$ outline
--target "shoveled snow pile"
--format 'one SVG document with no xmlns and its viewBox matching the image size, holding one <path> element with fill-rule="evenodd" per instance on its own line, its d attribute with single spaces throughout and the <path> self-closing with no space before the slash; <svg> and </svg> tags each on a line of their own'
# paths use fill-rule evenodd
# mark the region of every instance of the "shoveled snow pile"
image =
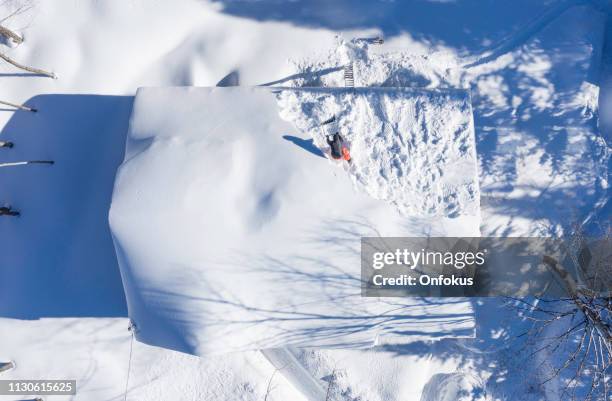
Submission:
<svg viewBox="0 0 612 401">
<path fill-rule="evenodd" d="M 281 108 L 281 116 L 312 136 L 315 144 L 322 149 L 327 149 L 326 134 L 338 129 L 345 140 L 350 144 L 352 163 L 344 166 L 355 182 L 372 197 L 392 202 L 402 214 L 409 216 L 444 216 L 455 217 L 461 214 L 477 215 L 479 205 L 475 144 L 470 99 L 467 92 L 459 90 L 388 89 L 362 88 L 342 90 L 303 90 L 283 91 L 278 95 Z M 338 121 L 332 131 L 320 125 L 332 112 Z"/>
<path fill-rule="evenodd" d="M 136 97 L 128 136 L 125 160 L 117 175 L 109 219 L 127 295 L 129 314 L 138 327 L 138 338 L 147 343 L 199 355 L 291 345 L 353 348 L 471 334 L 470 302 L 425 301 L 418 299 L 377 299 L 360 297 L 360 238 L 366 236 L 419 236 L 423 235 L 478 236 L 478 199 L 458 196 L 455 211 L 471 211 L 454 217 L 406 217 L 393 205 L 355 187 L 349 175 L 327 160 L 311 140 L 296 137 L 296 127 L 279 117 L 278 89 L 237 87 L 231 88 L 160 88 L 140 89 Z M 382 151 L 395 153 L 385 160 L 405 163 L 412 168 L 431 169 L 426 163 L 438 162 L 441 168 L 448 168 L 463 186 L 467 179 L 476 180 L 473 148 L 469 142 L 469 105 L 446 94 L 424 94 L 394 90 L 390 92 L 345 93 L 347 116 L 365 113 L 366 102 L 397 103 L 386 117 L 389 126 L 401 127 L 395 135 L 405 134 L 406 145 L 395 150 L 382 142 L 376 164 L 366 165 L 368 155 L 358 155 L 369 139 L 373 144 L 378 138 L 369 135 L 354 149 L 356 176 L 367 185 L 378 185 L 381 199 L 393 191 L 406 192 L 394 200 L 405 209 L 436 211 L 424 200 L 423 193 L 444 198 L 447 176 L 429 187 L 400 187 L 410 181 L 399 179 L 369 183 L 379 171 L 366 174 L 366 168 L 378 169 L 385 165 Z M 445 124 L 422 113 L 409 114 L 417 102 L 422 110 L 435 99 L 439 107 L 445 100 L 458 109 Z M 466 159 L 442 159 L 442 150 L 433 161 L 416 141 L 437 140 L 441 149 L 465 146 Z M 329 90 L 321 93 L 322 112 L 336 112 L 328 101 L 335 98 Z M 355 133 L 366 135 L 369 120 L 365 119 L 354 121 Z M 383 140 L 392 138 L 392 133 L 374 125 Z M 408 201 L 411 194 L 426 207 Z M 459 133 L 456 145 L 450 133 Z M 298 95 L 299 89 L 283 89 Z"/>
</svg>

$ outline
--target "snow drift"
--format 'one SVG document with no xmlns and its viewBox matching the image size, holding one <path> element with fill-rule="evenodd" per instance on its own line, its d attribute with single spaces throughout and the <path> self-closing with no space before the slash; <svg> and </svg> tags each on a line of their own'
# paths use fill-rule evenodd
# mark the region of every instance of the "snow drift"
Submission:
<svg viewBox="0 0 612 401">
<path fill-rule="evenodd" d="M 370 299 L 360 297 L 360 236 L 478 235 L 478 201 L 475 189 L 469 197 L 461 188 L 476 188 L 475 154 L 467 94 L 384 90 L 345 92 L 237 87 L 233 88 L 155 88 L 138 90 L 130 124 L 125 159 L 117 175 L 109 217 L 128 301 L 129 314 L 138 327 L 137 338 L 147 343 L 200 355 L 287 345 L 343 347 L 366 347 L 378 343 L 399 343 L 435 337 L 470 335 L 473 329 L 469 303 L 408 299 Z M 346 114 L 338 113 L 342 127 L 350 129 L 355 163 L 345 171 L 324 158 L 318 137 L 313 141 L 296 136 L 296 127 L 279 117 L 279 112 L 300 127 L 333 110 L 334 102 L 346 98 Z M 417 106 L 423 109 L 436 106 L 451 113 L 447 120 L 409 112 Z M 301 117 L 296 109 L 306 110 L 306 98 L 320 98 L 320 108 L 313 107 Z M 381 114 L 369 115 L 371 107 L 393 110 L 381 128 Z M 421 174 L 435 178 L 440 170 L 450 173 L 442 179 L 422 181 L 429 185 L 418 187 Z M 405 133 L 404 147 L 392 137 Z M 417 141 L 439 141 L 430 149 Z M 401 213 L 426 211 L 420 216 L 407 217 Z M 403 160 L 408 164 L 395 171 L 393 165 Z M 445 217 L 449 204 L 454 218 Z"/>
</svg>

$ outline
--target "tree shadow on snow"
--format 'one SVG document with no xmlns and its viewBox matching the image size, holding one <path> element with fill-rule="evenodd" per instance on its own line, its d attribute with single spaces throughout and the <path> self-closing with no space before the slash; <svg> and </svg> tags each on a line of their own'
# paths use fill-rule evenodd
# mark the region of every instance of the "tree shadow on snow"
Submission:
<svg viewBox="0 0 612 401">
<path fill-rule="evenodd" d="M 479 399 L 484 395 L 492 399 L 518 399 L 534 401 L 543 399 L 535 364 L 524 356 L 525 338 L 519 336 L 531 326 L 531 322 L 519 316 L 516 310 L 507 304 L 508 299 L 500 297 L 470 298 L 476 325 L 476 334 L 474 338 L 446 338 L 433 342 L 420 341 L 403 345 L 384 345 L 365 352 L 374 352 L 393 353 L 396 357 L 409 356 L 416 356 L 439 363 L 453 361 L 458 364 L 457 372 L 449 374 L 443 373 L 433 375 L 425 385 L 420 400 L 425 401 L 437 400 L 436 394 L 448 391 L 452 394 L 458 391 L 467 399 Z M 466 381 L 471 384 L 466 387 Z"/>
<path fill-rule="evenodd" d="M 0 266 L 0 316 L 27 319 L 47 317 L 127 317 L 126 303 L 108 222 L 108 215 L 116 170 L 123 159 L 128 122 L 134 97 L 86 95 L 41 95 L 30 99 L 26 104 L 39 109 L 37 113 L 16 111 L 0 135 L 1 140 L 14 142 L 14 149 L 0 149 L 1 162 L 29 160 L 55 160 L 55 165 L 32 165 L 0 168 L 0 202 L 12 206 L 21 212 L 20 218 L 0 218 L 0 237 L 4 243 Z"/>
<path fill-rule="evenodd" d="M 141 330 L 139 340 L 152 345 L 194 354 L 206 347 L 192 334 L 201 332 L 203 326 L 208 328 L 212 338 L 204 339 L 208 344 L 218 342 L 221 336 L 239 333 L 254 329 L 246 348 L 250 349 L 283 347 L 289 345 L 304 347 L 318 346 L 360 349 L 371 347 L 378 332 L 394 338 L 423 338 L 434 339 L 446 336 L 471 336 L 473 315 L 467 300 L 453 298 L 439 299 L 422 297 L 367 299 L 361 297 L 361 281 L 359 265 L 361 236 L 377 234 L 376 229 L 365 218 L 330 219 L 313 225 L 299 249 L 292 251 L 277 249 L 258 255 L 236 253 L 231 260 L 218 260 L 213 266 L 177 264 L 164 278 L 165 288 L 147 288 L 146 295 L 150 304 L 160 305 L 154 310 L 148 309 L 147 314 L 155 314 L 154 328 Z M 264 282 L 272 283 L 280 292 L 265 296 L 286 298 L 290 292 L 292 301 L 284 305 L 266 306 L 266 302 L 253 302 L 251 298 L 230 288 L 211 284 L 215 279 L 210 272 L 224 271 L 224 282 L 229 283 L 238 275 L 251 274 Z M 185 283 L 198 283 L 196 287 Z"/>
<path fill-rule="evenodd" d="M 521 0 L 512 2 L 484 1 L 473 0 L 457 2 L 453 1 L 425 0 L 406 2 L 373 1 L 365 0 L 340 0 L 331 2 L 323 0 L 292 2 L 272 0 L 256 1 L 217 0 L 224 13 L 254 20 L 287 22 L 302 27 L 319 28 L 337 31 L 363 29 L 376 29 L 388 38 L 408 32 L 415 39 L 428 43 L 442 43 L 458 49 L 471 49 L 480 48 L 487 43 L 500 40 L 523 26 L 539 13 L 543 12 L 553 1 L 543 1 L 535 6 L 531 0 Z"/>
</svg>

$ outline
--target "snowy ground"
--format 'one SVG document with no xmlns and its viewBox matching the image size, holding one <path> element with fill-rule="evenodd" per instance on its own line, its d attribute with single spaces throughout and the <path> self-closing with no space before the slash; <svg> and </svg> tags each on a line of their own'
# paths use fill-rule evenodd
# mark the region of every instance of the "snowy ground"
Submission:
<svg viewBox="0 0 612 401">
<path fill-rule="evenodd" d="M 123 319 L 96 318 L 92 319 L 55 319 L 24 321 L 5 319 L 0 320 L 0 330 L 3 358 L 12 357 L 16 361 L 17 369 L 2 374 L 2 379 L 21 378 L 78 378 L 76 399 L 89 400 L 122 400 L 126 384 L 130 350 L 130 338 Z M 133 345 L 128 399 L 134 400 L 197 399 L 253 400 L 262 399 L 266 392 L 268 382 L 275 370 L 260 352 L 247 352 L 228 357 L 219 357 L 203 359 L 185 354 L 148 346 L 135 341 Z M 293 388 L 286 382 L 282 375 L 274 375 L 274 393 L 277 399 L 300 399 Z M 49 400 L 74 399 L 66 396 L 48 396 Z M 28 397 L 14 397 L 0 396 L 2 400 L 19 400 Z M 41 341 L 41 330 L 53 342 Z"/>
<path fill-rule="evenodd" d="M 125 301 L 110 234 L 106 221 L 116 167 L 120 164 L 133 96 L 139 86 L 214 85 L 233 70 L 243 86 L 260 84 L 333 86 L 343 82 L 341 72 L 328 70 L 349 56 L 354 57 L 357 85 L 471 88 L 479 164 L 483 235 L 518 235 L 560 232 L 572 222 L 595 216 L 609 219 L 608 185 L 609 152 L 597 127 L 599 115 L 605 131 L 607 98 L 610 64 L 601 65 L 606 16 L 587 1 L 413 1 L 408 8 L 403 2 L 296 2 L 279 7 L 275 2 L 222 2 L 74 1 L 38 1 L 34 8 L 5 22 L 26 35 L 25 43 L 7 52 L 17 60 L 56 72 L 58 80 L 25 75 L 2 63 L 0 99 L 35 105 L 39 114 L 0 110 L 1 139 L 15 141 L 14 150 L 0 149 L 3 162 L 31 159 L 55 159 L 56 165 L 0 169 L 0 201 L 21 208 L 22 218 L 0 220 L 0 235 L 7 250 L 0 257 L 0 315 L 11 319 L 0 319 L 0 362 L 14 358 L 18 369 L 0 374 L 3 378 L 75 375 L 84 386 L 76 399 L 123 399 L 129 349 Z M 474 341 L 445 341 L 350 351 L 294 351 L 299 360 L 325 390 L 330 381 L 338 399 L 447 401 L 457 399 L 524 400 L 557 400 L 554 383 L 544 389 L 537 386 L 538 370 L 513 358 L 512 348 L 501 347 L 519 328 L 515 315 L 504 318 L 495 300 L 471 302 L 478 330 Z M 135 342 L 128 399 L 262 400 L 272 376 L 273 400 L 300 399 L 299 384 L 289 385 L 259 353 L 200 359 Z M 341 30 L 345 39 L 384 34 L 387 43 L 352 54 L 350 46 L 334 37 Z M 96 319 L 46 319 L 76 317 Z"/>
</svg>

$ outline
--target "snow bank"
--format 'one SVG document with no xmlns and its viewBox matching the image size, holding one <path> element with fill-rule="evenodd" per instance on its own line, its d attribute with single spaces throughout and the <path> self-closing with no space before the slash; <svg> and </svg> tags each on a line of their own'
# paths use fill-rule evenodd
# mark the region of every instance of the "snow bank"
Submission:
<svg viewBox="0 0 612 401">
<path fill-rule="evenodd" d="M 355 170 L 347 174 L 329 161 L 310 140 L 296 136 L 296 127 L 279 117 L 279 103 L 286 99 L 282 89 L 238 88 L 192 88 L 140 89 L 136 97 L 128 135 L 125 160 L 117 175 L 109 218 L 127 295 L 129 312 L 139 329 L 138 338 L 147 343 L 201 355 L 287 345 L 343 347 L 362 347 L 385 343 L 400 343 L 437 337 L 471 334 L 470 303 L 426 302 L 414 299 L 377 300 L 360 297 L 360 240 L 361 236 L 478 235 L 479 219 L 476 198 L 455 210 L 474 212 L 451 218 L 443 216 L 407 217 L 398 212 L 396 205 L 371 197 L 364 156 L 359 155 L 359 146 L 367 146 L 354 137 Z M 363 96 L 371 101 L 396 102 L 409 106 L 435 96 L 403 91 L 372 93 Z M 399 113 L 399 107 L 394 115 L 387 115 L 389 126 L 404 127 L 413 133 L 412 141 L 434 132 L 422 128 L 427 115 L 410 122 L 409 114 Z M 435 126 L 438 132 L 460 132 L 460 140 L 469 121 L 469 106 L 442 93 L 438 100 L 462 107 L 456 114 L 467 113 L 454 130 L 445 125 Z M 398 154 L 415 160 L 408 162 L 425 168 L 428 154 Z M 438 138 L 447 147 L 461 147 L 444 134 Z M 449 182 L 447 178 L 429 190 L 433 195 Z M 408 193 L 393 200 L 397 206 L 409 201 Z M 383 146 L 379 147 L 379 166 L 384 166 Z M 320 93 L 323 99 L 334 100 L 330 90 Z M 415 189 L 398 187 L 403 183 L 396 177 L 396 190 L 411 191 Z M 355 187 L 351 175 L 367 189 Z M 356 99 L 347 105 L 365 106 Z M 358 99 L 362 94 L 341 94 Z M 358 114 L 349 107 L 346 116 Z M 354 129 L 355 134 L 367 131 Z"/>
</svg>

